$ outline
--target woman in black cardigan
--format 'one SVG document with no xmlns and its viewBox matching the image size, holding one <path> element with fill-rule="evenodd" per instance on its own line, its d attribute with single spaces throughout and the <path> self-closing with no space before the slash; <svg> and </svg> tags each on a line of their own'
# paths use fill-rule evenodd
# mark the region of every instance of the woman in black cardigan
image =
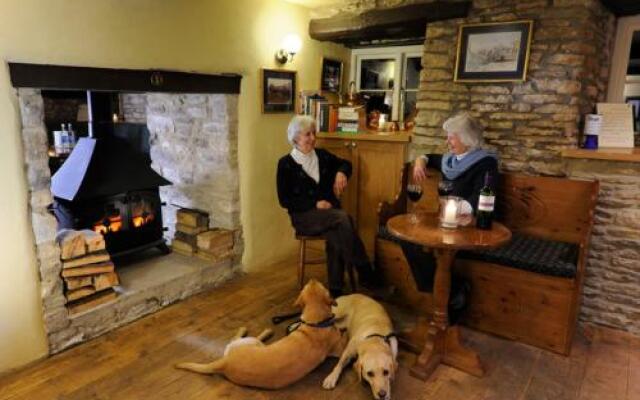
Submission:
<svg viewBox="0 0 640 400">
<path fill-rule="evenodd" d="M 323 149 L 315 149 L 315 120 L 308 116 L 296 116 L 291 121 L 287 129 L 288 140 L 293 147 L 292 151 L 279 160 L 277 174 L 277 188 L 279 200 L 282 207 L 287 209 L 296 232 L 302 235 L 324 235 L 326 239 L 326 248 L 329 288 L 333 298 L 342 294 L 344 267 L 347 262 L 353 265 L 358 272 L 360 284 L 366 287 L 374 286 L 374 276 L 371 265 L 361 240 L 357 234 L 352 218 L 341 208 L 339 198 L 346 186 L 351 173 L 351 163 Z"/>
<path fill-rule="evenodd" d="M 487 173 L 491 177 L 490 182 L 494 184 L 498 171 L 498 160 L 496 155 L 481 148 L 483 141 L 483 128 L 476 120 L 466 113 L 462 113 L 445 121 L 443 127 L 447 135 L 448 152 L 442 155 L 438 154 L 427 154 L 419 157 L 414 161 L 413 176 L 415 182 L 420 183 L 426 178 L 426 167 L 433 168 L 441 172 L 443 181 L 450 182 L 450 195 L 463 198 L 461 213 L 469 215 L 468 222 L 472 221 L 471 217 L 477 210 L 479 193 L 484 184 L 484 178 Z M 401 246 L 412 271 L 418 290 L 426 292 L 432 292 L 435 271 L 435 258 L 431 252 L 425 252 L 422 246 L 402 241 Z M 461 281 L 453 279 L 452 284 L 451 297 L 453 309 L 462 308 L 465 302 L 464 295 L 466 289 Z"/>
</svg>

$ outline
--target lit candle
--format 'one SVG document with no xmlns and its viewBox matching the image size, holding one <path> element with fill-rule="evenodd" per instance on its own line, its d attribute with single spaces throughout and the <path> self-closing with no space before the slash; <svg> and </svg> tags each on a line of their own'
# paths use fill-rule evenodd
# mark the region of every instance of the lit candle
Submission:
<svg viewBox="0 0 640 400">
<path fill-rule="evenodd" d="M 446 204 L 444 212 L 443 223 L 446 226 L 453 227 L 457 226 L 457 205 L 455 199 L 449 199 Z"/>
</svg>

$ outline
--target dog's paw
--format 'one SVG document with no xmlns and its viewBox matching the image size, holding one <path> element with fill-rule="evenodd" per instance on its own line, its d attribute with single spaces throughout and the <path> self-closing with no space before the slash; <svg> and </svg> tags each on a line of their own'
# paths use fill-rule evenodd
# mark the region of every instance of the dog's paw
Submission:
<svg viewBox="0 0 640 400">
<path fill-rule="evenodd" d="M 329 390 L 333 389 L 336 387 L 339 376 L 339 374 L 333 373 L 333 372 L 327 376 L 323 382 L 323 388 Z"/>
</svg>

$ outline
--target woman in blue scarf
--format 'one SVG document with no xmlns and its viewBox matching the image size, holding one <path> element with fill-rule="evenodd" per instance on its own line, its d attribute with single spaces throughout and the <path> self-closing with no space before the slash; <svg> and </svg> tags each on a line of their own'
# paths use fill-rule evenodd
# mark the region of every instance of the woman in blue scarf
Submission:
<svg viewBox="0 0 640 400">
<path fill-rule="evenodd" d="M 483 141 L 483 128 L 479 122 L 466 113 L 462 113 L 445 121 L 442 127 L 447 135 L 448 152 L 442 155 L 438 154 L 427 154 L 419 157 L 415 160 L 413 170 L 413 178 L 416 183 L 422 182 L 426 177 L 426 167 L 432 168 L 441 172 L 443 181 L 450 183 L 450 195 L 462 197 L 462 213 L 472 216 L 476 212 L 480 189 L 484 186 L 484 178 L 487 173 L 493 178 L 497 177 L 498 169 L 498 156 L 481 148 Z M 403 252 L 410 266 L 419 291 L 432 292 L 436 264 L 432 252 L 425 252 L 421 246 L 402 241 Z M 466 302 L 465 293 L 469 289 L 466 284 L 454 279 L 452 284 L 450 308 L 454 312 L 464 307 Z M 490 180 L 495 183 L 495 178 Z"/>
</svg>

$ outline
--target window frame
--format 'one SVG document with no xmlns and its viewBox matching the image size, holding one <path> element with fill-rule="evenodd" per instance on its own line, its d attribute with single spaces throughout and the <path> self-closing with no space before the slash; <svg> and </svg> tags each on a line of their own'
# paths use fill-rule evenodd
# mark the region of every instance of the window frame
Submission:
<svg viewBox="0 0 640 400">
<path fill-rule="evenodd" d="M 422 45 L 414 45 L 412 46 L 400 46 L 378 47 L 356 49 L 352 50 L 351 55 L 350 80 L 355 82 L 357 91 L 360 92 L 361 64 L 361 60 L 382 59 L 393 59 L 395 62 L 394 77 L 394 86 L 392 94 L 392 112 L 391 119 L 394 121 L 401 121 L 404 113 L 399 112 L 404 108 L 404 93 L 407 89 L 404 86 L 407 67 L 407 58 L 422 57 L 424 49 Z M 366 92 L 388 92 L 388 90 L 371 90 L 365 89 Z M 419 88 L 408 90 L 417 92 Z"/>
</svg>

